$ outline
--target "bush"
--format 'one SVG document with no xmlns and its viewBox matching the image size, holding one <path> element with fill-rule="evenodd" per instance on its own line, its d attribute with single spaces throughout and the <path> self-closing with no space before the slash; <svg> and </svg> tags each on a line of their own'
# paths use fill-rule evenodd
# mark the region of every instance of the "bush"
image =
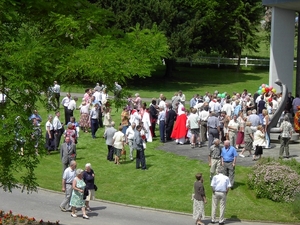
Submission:
<svg viewBox="0 0 300 225">
<path fill-rule="evenodd" d="M 296 195 L 300 193 L 300 176 L 292 169 L 288 166 L 280 164 L 280 162 L 276 161 L 265 160 L 266 164 L 261 162 L 252 167 L 252 171 L 248 177 L 248 185 L 250 189 L 254 190 L 258 198 L 267 198 L 277 202 L 291 202 L 295 200 Z"/>
</svg>

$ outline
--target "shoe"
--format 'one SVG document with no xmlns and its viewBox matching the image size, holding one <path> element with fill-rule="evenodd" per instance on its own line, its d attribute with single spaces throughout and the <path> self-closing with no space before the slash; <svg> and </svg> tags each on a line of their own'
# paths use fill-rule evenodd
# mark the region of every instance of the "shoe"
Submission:
<svg viewBox="0 0 300 225">
<path fill-rule="evenodd" d="M 85 211 L 91 212 L 92 211 L 89 207 L 85 209 L 87 210 Z"/>
<path fill-rule="evenodd" d="M 245 156 L 243 154 L 239 154 L 240 157 L 244 158 Z"/>
<path fill-rule="evenodd" d="M 75 214 L 71 213 L 71 217 L 76 218 L 78 216 Z"/>
<path fill-rule="evenodd" d="M 226 223 L 222 222 L 219 222 L 219 225 L 224 225 Z"/>
<path fill-rule="evenodd" d="M 213 224 L 217 223 L 214 221 L 209 222 L 212 224 Z"/>
<path fill-rule="evenodd" d="M 90 218 L 86 215 L 83 215 L 83 219 L 88 219 Z"/>
<path fill-rule="evenodd" d="M 61 210 L 61 211 L 66 212 L 68 211 L 64 208 L 60 206 L 59 206 Z"/>
</svg>

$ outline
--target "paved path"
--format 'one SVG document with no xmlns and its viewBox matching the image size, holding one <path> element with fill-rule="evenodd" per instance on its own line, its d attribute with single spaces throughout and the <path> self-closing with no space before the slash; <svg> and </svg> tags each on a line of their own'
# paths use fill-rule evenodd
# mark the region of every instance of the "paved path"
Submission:
<svg viewBox="0 0 300 225">
<path fill-rule="evenodd" d="M 61 225 L 99 225 L 97 224 L 106 225 L 183 225 L 194 224 L 194 221 L 191 215 L 187 214 L 181 214 L 138 207 L 134 207 L 106 202 L 98 201 L 92 201 L 91 206 L 93 211 L 88 214 L 91 219 L 83 221 L 81 211 L 77 212 L 78 218 L 72 218 L 69 212 L 61 212 L 58 206 L 63 198 L 63 194 L 61 193 L 39 189 L 37 193 L 28 194 L 19 192 L 21 190 L 13 190 L 13 193 L 4 192 L 1 188 L 0 193 L 0 197 L 1 209 L 7 212 L 11 209 L 14 214 L 20 214 L 35 218 L 37 221 L 41 220 L 54 222 L 59 220 Z M 227 220 L 225 224 L 240 225 L 268 225 L 271 223 L 266 223 L 235 220 L 236 221 Z M 210 217 L 202 221 L 206 224 L 210 224 Z"/>
</svg>

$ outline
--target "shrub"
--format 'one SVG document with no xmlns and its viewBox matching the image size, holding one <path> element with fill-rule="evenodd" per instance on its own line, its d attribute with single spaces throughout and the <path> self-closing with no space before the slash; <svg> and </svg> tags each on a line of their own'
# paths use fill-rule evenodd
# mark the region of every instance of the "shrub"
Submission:
<svg viewBox="0 0 300 225">
<path fill-rule="evenodd" d="M 254 190 L 258 198 L 267 198 L 277 202 L 290 202 L 294 201 L 297 194 L 300 193 L 300 176 L 293 170 L 288 166 L 279 164 L 279 162 L 267 160 L 266 164 L 261 162 L 252 167 L 252 171 L 248 177 L 248 184 L 249 188 Z"/>
</svg>

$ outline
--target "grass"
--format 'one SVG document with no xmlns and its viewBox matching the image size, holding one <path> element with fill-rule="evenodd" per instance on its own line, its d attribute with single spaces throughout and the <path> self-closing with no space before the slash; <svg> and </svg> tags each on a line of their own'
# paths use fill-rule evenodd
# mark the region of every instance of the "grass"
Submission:
<svg viewBox="0 0 300 225">
<path fill-rule="evenodd" d="M 206 207 L 206 215 L 210 215 L 211 207 L 211 191 L 209 185 L 209 168 L 206 162 L 190 159 L 160 150 L 158 140 L 147 144 L 146 159 L 148 171 L 135 170 L 135 162 L 127 161 L 118 166 L 106 160 L 107 148 L 102 137 L 104 130 L 100 129 L 97 134 L 98 138 L 92 139 L 90 134 L 80 133 L 79 143 L 77 144 L 78 158 L 78 168 L 83 168 L 86 163 L 91 163 L 96 174 L 96 183 L 98 187 L 96 198 L 117 202 L 189 213 L 192 213 L 192 203 L 190 199 L 193 190 L 194 176 L 198 171 L 204 174 L 206 193 L 208 200 Z M 223 92 L 241 91 L 246 88 L 253 93 L 263 83 L 268 83 L 268 70 L 243 70 L 239 73 L 229 70 L 178 67 L 172 79 L 165 79 L 161 76 L 163 68 L 159 69 L 151 78 L 139 79 L 128 82 L 126 88 L 132 92 L 139 92 L 142 97 L 158 97 L 159 93 L 164 93 L 169 100 L 175 91 L 181 89 L 185 93 L 188 101 L 194 93 L 202 94 L 206 91 L 212 92 L 216 90 Z M 248 190 L 246 183 L 246 179 L 250 169 L 245 167 L 237 166 L 236 171 L 236 183 L 238 187 L 233 191 L 229 191 L 226 209 L 226 218 L 283 222 L 300 222 L 297 218 L 291 215 L 292 204 L 276 203 L 266 199 L 257 199 L 252 191 Z M 52 152 L 50 156 L 41 156 L 41 162 L 36 170 L 37 181 L 41 187 L 57 191 L 61 191 L 61 178 L 62 168 L 58 152 Z M 83 92 L 84 85 L 69 88 L 73 92 Z M 113 110 L 113 120 L 118 124 L 120 120 L 120 110 L 118 114 Z M 41 107 L 39 111 L 45 119 L 47 112 Z M 78 110 L 74 115 L 79 118 Z M 62 112 L 61 119 L 65 118 Z"/>
</svg>

